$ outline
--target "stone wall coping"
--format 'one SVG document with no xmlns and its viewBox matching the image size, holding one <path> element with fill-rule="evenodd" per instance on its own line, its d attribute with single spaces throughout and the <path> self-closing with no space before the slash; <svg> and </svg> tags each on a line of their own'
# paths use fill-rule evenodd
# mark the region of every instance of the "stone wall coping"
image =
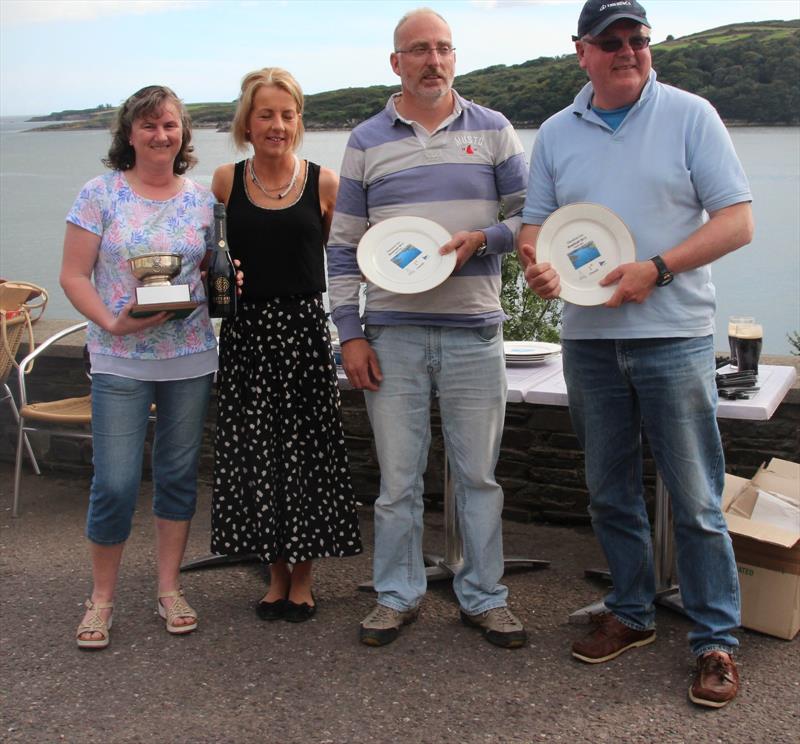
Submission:
<svg viewBox="0 0 800 744">
<path fill-rule="evenodd" d="M 81 358 L 85 339 L 84 334 L 73 334 L 48 349 L 44 355 L 56 358 Z M 762 362 L 769 364 L 787 366 L 794 366 L 798 372 L 798 377 L 793 387 L 783 401 L 796 404 L 800 403 L 800 356 L 788 355 L 762 355 Z M 59 331 L 81 321 L 80 320 L 54 319 L 43 319 L 34 324 L 34 337 L 37 345 Z M 28 354 L 27 345 L 24 341 L 21 350 L 22 354 Z"/>
</svg>

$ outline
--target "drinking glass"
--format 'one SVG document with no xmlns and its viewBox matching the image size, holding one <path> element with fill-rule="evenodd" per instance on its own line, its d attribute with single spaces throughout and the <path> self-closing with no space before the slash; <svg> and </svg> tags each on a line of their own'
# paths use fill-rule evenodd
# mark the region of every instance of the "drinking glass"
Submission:
<svg viewBox="0 0 800 744">
<path fill-rule="evenodd" d="M 755 322 L 755 318 L 751 316 L 739 316 L 733 315 L 729 317 L 728 330 L 728 336 L 730 352 L 730 364 L 733 368 L 738 366 L 736 345 L 737 329 L 739 325 L 750 325 Z"/>
<path fill-rule="evenodd" d="M 758 373 L 758 365 L 763 342 L 763 329 L 760 323 L 752 322 L 750 323 L 737 323 L 736 329 L 735 342 L 737 358 L 737 367 L 740 372 L 748 371 Z"/>
</svg>

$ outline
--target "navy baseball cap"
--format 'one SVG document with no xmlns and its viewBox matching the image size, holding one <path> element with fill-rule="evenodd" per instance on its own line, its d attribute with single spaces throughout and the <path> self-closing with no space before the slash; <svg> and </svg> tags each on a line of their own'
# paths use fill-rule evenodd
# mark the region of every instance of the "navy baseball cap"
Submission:
<svg viewBox="0 0 800 744">
<path fill-rule="evenodd" d="M 631 19 L 650 28 L 645 9 L 635 0 L 588 0 L 584 5 L 579 18 L 577 36 L 572 36 L 574 42 L 585 36 L 595 36 L 601 33 L 611 24 L 622 19 Z"/>
</svg>

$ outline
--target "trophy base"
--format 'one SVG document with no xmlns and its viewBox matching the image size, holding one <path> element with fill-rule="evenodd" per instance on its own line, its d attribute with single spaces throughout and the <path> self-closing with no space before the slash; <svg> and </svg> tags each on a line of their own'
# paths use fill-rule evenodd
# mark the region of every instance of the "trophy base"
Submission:
<svg viewBox="0 0 800 744">
<path fill-rule="evenodd" d="M 137 304 L 133 305 L 130 312 L 131 317 L 140 318 L 149 317 L 161 312 L 168 312 L 172 314 L 172 319 L 182 319 L 188 317 L 202 303 L 195 301 L 185 301 L 183 302 L 169 302 L 159 303 Z"/>
</svg>

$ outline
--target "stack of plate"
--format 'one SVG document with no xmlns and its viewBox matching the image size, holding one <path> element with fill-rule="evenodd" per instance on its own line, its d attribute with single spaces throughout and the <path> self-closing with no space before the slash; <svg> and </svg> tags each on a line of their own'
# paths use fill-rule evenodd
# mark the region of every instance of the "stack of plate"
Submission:
<svg viewBox="0 0 800 744">
<path fill-rule="evenodd" d="M 505 362 L 507 366 L 528 366 L 542 363 L 557 358 L 561 351 L 561 346 L 557 344 L 534 341 L 510 341 L 504 343 Z"/>
</svg>

